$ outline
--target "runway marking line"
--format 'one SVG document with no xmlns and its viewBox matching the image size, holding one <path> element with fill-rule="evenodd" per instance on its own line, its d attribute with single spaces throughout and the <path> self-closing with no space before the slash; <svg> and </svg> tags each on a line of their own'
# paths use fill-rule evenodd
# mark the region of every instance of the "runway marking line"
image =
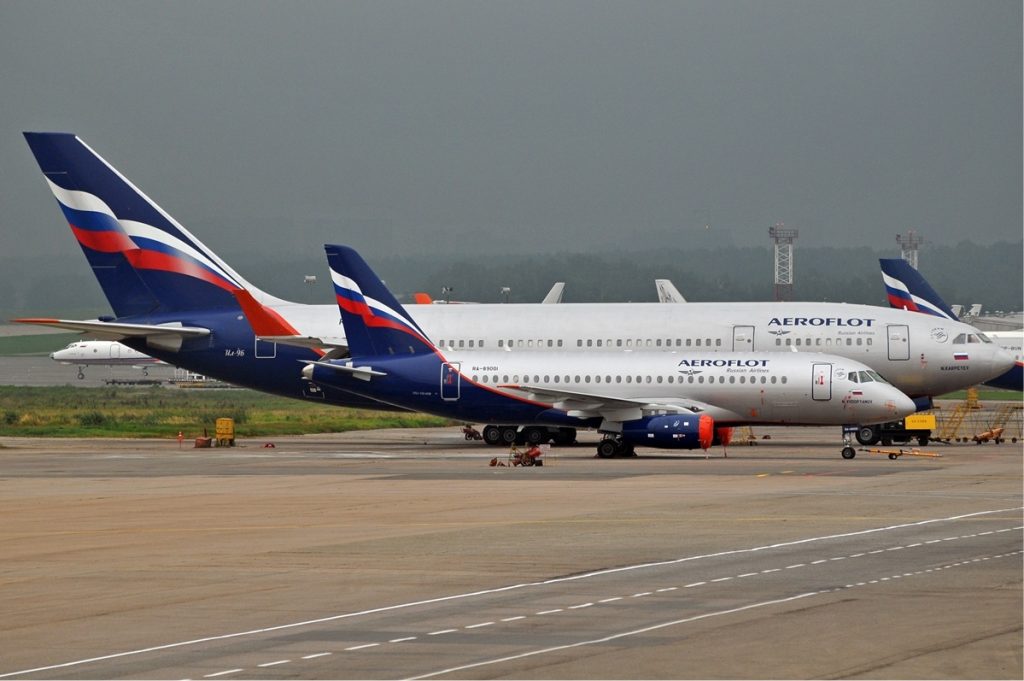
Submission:
<svg viewBox="0 0 1024 681">
<path fill-rule="evenodd" d="M 230 674 L 232 674 L 244 671 L 244 668 L 236 668 L 205 675 L 203 678 L 214 678 Z"/>
<path fill-rule="evenodd" d="M 599 570 L 534 582 L 528 582 L 404 603 L 249 630 L 199 638 L 87 658 L 0 674 L 0 679 L 76 666 L 176 648 L 278 631 L 419 606 L 458 600 L 528 588 L 583 580 L 598 576 L 685 563 L 698 560 L 765 551 L 817 542 L 872 534 L 1021 510 L 1024 506 L 1018 506 L 937 518 L 835 534 L 818 536 L 742 549 L 733 549 L 718 552 Z"/>
<path fill-rule="evenodd" d="M 442 634 L 453 633 L 459 630 L 456 629 L 445 629 L 428 633 L 427 635 L 431 636 L 444 635 Z"/>
<path fill-rule="evenodd" d="M 289 659 L 284 660 L 280 660 L 266 663 L 263 663 L 256 666 L 263 668 L 276 666 L 289 663 L 292 661 Z"/>
<path fill-rule="evenodd" d="M 661 629 L 719 616 L 733 614 L 761 607 L 786 603 L 809 597 L 834 593 L 856 586 L 865 586 L 864 581 L 853 585 L 804 593 L 789 597 L 756 603 L 725 610 L 713 612 L 661 623 L 638 629 L 619 633 L 600 638 L 525 652 L 494 659 L 477 662 L 406 678 L 405 681 L 417 681 L 438 676 L 554 652 L 604 643 Z M 980 558 L 973 560 L 1007 557 L 1024 553 L 1024 551 L 1015 551 L 1010 553 Z M 892 577 L 884 577 L 879 580 L 872 580 L 866 584 L 873 584 L 900 577 L 896 575 Z M 950 568 L 963 563 L 957 563 L 940 567 L 940 569 Z"/>
<path fill-rule="evenodd" d="M 307 660 L 327 656 L 334 654 L 331 652 L 322 652 L 303 656 L 301 659 Z"/>
<path fill-rule="evenodd" d="M 477 623 L 479 624 L 468 625 L 463 628 L 467 629 L 475 629 L 490 626 L 496 623 L 493 621 L 487 621 L 489 622 Z"/>
</svg>

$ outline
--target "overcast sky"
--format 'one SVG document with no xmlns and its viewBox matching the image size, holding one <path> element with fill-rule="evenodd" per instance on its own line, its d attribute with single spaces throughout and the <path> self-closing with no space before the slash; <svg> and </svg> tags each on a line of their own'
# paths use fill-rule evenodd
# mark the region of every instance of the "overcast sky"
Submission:
<svg viewBox="0 0 1024 681">
<path fill-rule="evenodd" d="M 1020 241 L 1022 234 L 1022 13 L 1020 1 L 748 2 L 495 2 L 3 2 L 0 9 L 0 255 L 74 254 L 76 247 L 20 134 L 24 130 L 73 131 L 229 262 L 232 252 L 318 252 L 323 242 L 350 243 L 373 254 L 515 249 L 519 252 L 683 245 L 700 231 L 734 244 L 768 245 L 767 227 L 778 220 L 800 230 L 803 245 L 895 246 L 895 234 L 914 227 L 933 243 Z"/>
</svg>

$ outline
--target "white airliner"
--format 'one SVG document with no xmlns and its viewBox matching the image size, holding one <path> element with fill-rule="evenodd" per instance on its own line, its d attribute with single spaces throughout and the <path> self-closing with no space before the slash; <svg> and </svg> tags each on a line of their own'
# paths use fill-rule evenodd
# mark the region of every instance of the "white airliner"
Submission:
<svg viewBox="0 0 1024 681">
<path fill-rule="evenodd" d="M 84 367 L 95 365 L 124 366 L 135 366 L 142 367 L 145 374 L 147 365 L 158 364 L 163 362 L 115 341 L 89 340 L 74 341 L 64 348 L 50 354 L 51 359 L 67 365 L 79 365 L 78 378 L 84 379 Z"/>
<path fill-rule="evenodd" d="M 374 403 L 343 391 L 326 392 L 297 377 L 296 362 L 344 357 L 349 348 L 334 305 L 303 305 L 281 300 L 253 286 L 76 136 L 65 133 L 28 133 L 24 134 L 49 186 L 113 309 L 114 316 L 98 320 L 27 319 L 22 321 L 82 331 L 107 340 L 118 340 L 179 367 L 230 382 L 297 398 L 369 406 Z M 404 309 L 441 349 L 517 352 L 558 349 L 565 351 L 758 352 L 777 351 L 822 352 L 860 361 L 910 397 L 928 398 L 985 381 L 1013 367 L 1013 358 L 991 342 L 961 348 L 955 340 L 978 332 L 967 324 L 889 308 L 829 303 L 720 303 L 655 304 L 647 303 L 444 305 L 410 305 Z M 234 294 L 241 289 L 250 292 L 276 322 L 276 330 L 256 338 L 243 316 Z"/>
<path fill-rule="evenodd" d="M 342 246 L 326 246 L 341 318 L 350 341 L 350 358 L 309 362 L 301 374 L 318 385 L 335 388 L 399 407 L 473 422 L 507 417 L 514 421 L 561 427 L 592 427 L 607 435 L 597 449 L 600 456 L 629 454 L 637 444 L 676 449 L 708 448 L 715 438 L 727 443 L 733 425 L 753 423 L 840 425 L 853 422 L 884 422 L 915 412 L 915 403 L 860 362 L 823 353 L 737 352 L 596 352 L 570 353 L 552 349 L 521 353 L 486 350 L 445 352 L 434 345 L 355 250 Z M 268 314 L 248 293 L 238 292 L 238 299 L 254 330 L 265 322 Z"/>
</svg>

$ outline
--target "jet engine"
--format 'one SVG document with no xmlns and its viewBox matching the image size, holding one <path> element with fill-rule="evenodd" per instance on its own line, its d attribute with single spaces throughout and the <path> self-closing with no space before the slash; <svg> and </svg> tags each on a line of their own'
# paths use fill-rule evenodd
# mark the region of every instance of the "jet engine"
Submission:
<svg viewBox="0 0 1024 681">
<path fill-rule="evenodd" d="M 706 449 L 711 446 L 716 433 L 712 417 L 706 414 L 678 414 L 672 415 L 654 416 L 639 420 L 625 423 L 621 434 L 623 442 L 633 445 L 640 445 L 671 449 Z"/>
</svg>

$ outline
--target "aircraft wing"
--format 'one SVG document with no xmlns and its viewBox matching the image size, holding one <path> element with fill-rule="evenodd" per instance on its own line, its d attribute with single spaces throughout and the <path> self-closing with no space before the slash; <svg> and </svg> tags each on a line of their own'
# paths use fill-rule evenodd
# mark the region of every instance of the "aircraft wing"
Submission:
<svg viewBox="0 0 1024 681">
<path fill-rule="evenodd" d="M 647 413 L 655 412 L 692 414 L 707 410 L 712 406 L 701 402 L 682 398 L 674 399 L 657 398 L 653 399 L 613 397 L 598 394 L 552 388 L 548 386 L 538 386 L 514 384 L 505 384 L 497 387 L 527 392 L 530 399 L 550 403 L 556 408 L 566 411 L 569 415 L 582 418 L 601 417 L 611 421 L 624 421 L 642 418 Z"/>
<path fill-rule="evenodd" d="M 201 337 L 211 334 L 209 329 L 201 327 L 187 327 L 179 324 L 175 325 L 155 325 L 106 322 L 95 320 L 71 320 L 48 318 L 21 318 L 11 320 L 11 322 L 49 326 L 86 333 L 107 340 L 119 340 L 124 338 L 162 336 Z"/>
</svg>

